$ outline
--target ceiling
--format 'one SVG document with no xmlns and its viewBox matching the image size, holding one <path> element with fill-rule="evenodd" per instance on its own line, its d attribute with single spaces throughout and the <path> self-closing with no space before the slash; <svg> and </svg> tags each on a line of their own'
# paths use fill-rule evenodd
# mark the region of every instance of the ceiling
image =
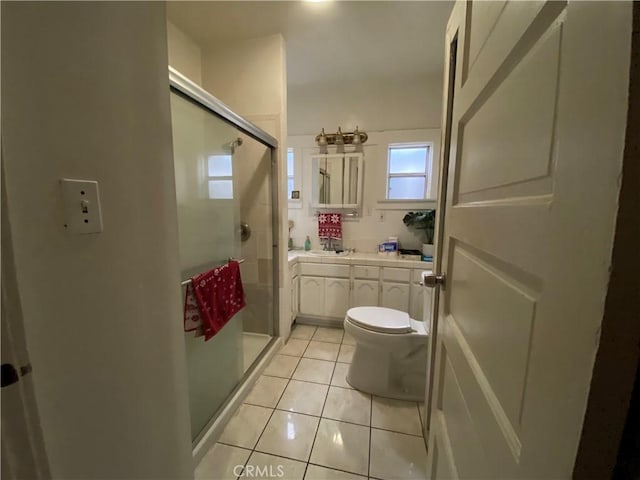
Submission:
<svg viewBox="0 0 640 480">
<path fill-rule="evenodd" d="M 439 74 L 443 71 L 444 40 L 445 28 L 453 3 L 429 1 L 349 1 L 307 2 L 261 1 L 255 2 L 233 1 L 228 2 L 218 1 L 203 2 L 176 1 L 167 3 L 168 19 L 203 47 L 210 45 L 282 33 L 286 41 L 288 85 L 297 86 L 374 79 L 397 79 Z"/>
</svg>

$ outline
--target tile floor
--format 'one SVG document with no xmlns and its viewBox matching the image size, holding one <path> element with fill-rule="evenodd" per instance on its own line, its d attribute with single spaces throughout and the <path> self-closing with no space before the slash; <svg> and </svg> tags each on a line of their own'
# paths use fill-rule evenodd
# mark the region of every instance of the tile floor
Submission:
<svg viewBox="0 0 640 480">
<path fill-rule="evenodd" d="M 273 359 L 227 426 L 219 440 L 204 457 L 196 469 L 196 479 L 276 478 L 290 480 L 375 479 L 390 480 L 426 479 L 426 453 L 421 430 L 420 410 L 418 403 L 386 399 L 365 394 L 351 388 L 345 378 L 353 354 L 354 342 L 342 329 L 298 325 L 294 327 L 288 342 Z"/>
</svg>

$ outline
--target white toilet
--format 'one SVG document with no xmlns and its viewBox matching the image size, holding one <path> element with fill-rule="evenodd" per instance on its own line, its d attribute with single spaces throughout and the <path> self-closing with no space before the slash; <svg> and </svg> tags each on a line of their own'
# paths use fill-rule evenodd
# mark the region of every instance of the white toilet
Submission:
<svg viewBox="0 0 640 480">
<path fill-rule="evenodd" d="M 356 345 L 352 361 L 347 376 L 347 382 L 357 390 L 384 397 L 415 401 L 424 401 L 426 380 L 427 342 L 428 334 L 425 322 L 411 319 L 406 312 L 382 307 L 356 307 L 348 310 L 344 322 L 344 329 L 355 339 Z"/>
</svg>

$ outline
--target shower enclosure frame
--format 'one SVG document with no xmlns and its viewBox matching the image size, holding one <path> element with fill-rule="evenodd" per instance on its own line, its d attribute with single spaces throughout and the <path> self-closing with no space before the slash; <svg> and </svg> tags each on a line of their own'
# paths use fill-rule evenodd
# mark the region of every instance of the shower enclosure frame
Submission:
<svg viewBox="0 0 640 480">
<path fill-rule="evenodd" d="M 279 339 L 280 259 L 279 201 L 278 176 L 277 160 L 279 147 L 277 139 L 267 133 L 251 122 L 232 111 L 228 106 L 173 68 L 169 66 L 169 90 L 178 94 L 226 122 L 270 149 L 270 173 L 272 232 L 272 285 L 273 301 L 272 322 L 270 326 L 272 337 L 269 342 L 240 379 L 238 383 L 198 436 L 194 438 L 192 444 L 195 449 L 207 440 L 226 407 L 232 402 L 242 387 L 252 375 L 256 367 Z"/>
</svg>

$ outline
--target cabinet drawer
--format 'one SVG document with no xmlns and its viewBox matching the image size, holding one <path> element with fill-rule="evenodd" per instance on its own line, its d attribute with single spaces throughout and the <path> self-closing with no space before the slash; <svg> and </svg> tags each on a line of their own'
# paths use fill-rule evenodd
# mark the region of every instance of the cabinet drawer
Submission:
<svg viewBox="0 0 640 480">
<path fill-rule="evenodd" d="M 310 263 L 301 263 L 300 266 L 300 275 L 306 275 L 328 277 L 332 277 L 349 278 L 349 265 L 334 265 Z"/>
<path fill-rule="evenodd" d="M 413 282 L 416 283 L 420 283 L 422 280 L 422 273 L 426 271 L 431 272 L 433 272 L 429 269 L 415 269 L 413 272 Z"/>
<path fill-rule="evenodd" d="M 411 271 L 412 270 L 400 268 L 391 268 L 385 267 L 383 270 L 383 279 L 389 281 L 403 282 L 410 283 Z"/>
<path fill-rule="evenodd" d="M 375 280 L 379 279 L 379 273 L 380 267 L 370 266 L 354 266 L 354 274 L 355 278 L 362 279 L 375 279 Z"/>
</svg>

